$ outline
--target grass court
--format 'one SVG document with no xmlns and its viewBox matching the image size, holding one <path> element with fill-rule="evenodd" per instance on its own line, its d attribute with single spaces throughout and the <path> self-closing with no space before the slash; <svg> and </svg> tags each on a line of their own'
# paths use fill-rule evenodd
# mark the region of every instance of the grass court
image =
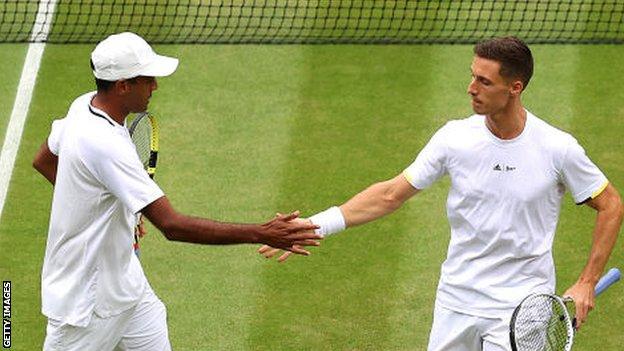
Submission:
<svg viewBox="0 0 624 351">
<path fill-rule="evenodd" d="M 181 59 L 177 73 L 160 79 L 149 108 L 159 119 L 161 130 L 159 164 L 156 179 L 178 211 L 224 221 L 262 222 L 279 212 L 300 209 L 304 217 L 343 202 L 372 183 L 391 178 L 409 165 L 434 132 L 449 120 L 472 114 L 466 88 L 469 82 L 472 45 L 408 45 L 378 46 L 348 45 L 154 45 L 158 52 Z M 426 350 L 440 265 L 444 259 L 450 234 L 444 207 L 449 184 L 448 177 L 415 197 L 391 216 L 328 238 L 310 257 L 292 257 L 282 265 L 259 256 L 254 245 L 210 247 L 168 242 L 153 226 L 142 242 L 142 265 L 151 284 L 168 309 L 170 336 L 174 350 Z M 88 62 L 93 44 L 51 44 L 46 47 L 0 225 L 0 277 L 13 282 L 13 350 L 40 350 L 45 333 L 46 320 L 40 313 L 40 274 L 46 242 L 52 187 L 30 166 L 36 151 L 49 133 L 51 121 L 64 115 L 74 98 L 95 88 Z M 537 116 L 574 135 L 619 191 L 624 193 L 624 91 L 622 87 L 624 47 L 613 45 L 531 45 L 535 58 L 535 74 L 524 95 L 524 105 Z M 595 212 L 587 206 L 576 206 L 567 194 L 562 210 L 554 248 L 559 294 L 575 281 L 589 255 Z M 624 343 L 624 302 L 621 285 L 600 296 L 596 308 L 575 340 L 575 350 L 619 351 Z M 0 131 L 4 136 L 28 44 L 0 44 L 3 83 L 0 87 Z M 607 266 L 622 266 L 624 255 L 620 239 Z"/>
</svg>

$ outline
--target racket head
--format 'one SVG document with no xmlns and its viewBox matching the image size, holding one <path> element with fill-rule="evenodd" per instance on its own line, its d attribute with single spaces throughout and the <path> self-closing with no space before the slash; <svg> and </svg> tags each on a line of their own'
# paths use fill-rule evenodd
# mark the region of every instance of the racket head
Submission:
<svg viewBox="0 0 624 351">
<path fill-rule="evenodd" d="M 570 351 L 573 343 L 574 333 L 574 324 L 570 312 L 566 306 L 566 302 L 572 301 L 568 299 L 565 300 L 558 296 L 549 294 L 533 294 L 526 297 L 515 309 L 512 315 L 510 326 L 510 338 L 511 346 L 513 351 Z"/>
<path fill-rule="evenodd" d="M 153 177 L 155 173 L 157 163 L 159 143 L 159 128 L 155 117 L 147 112 L 144 112 L 136 115 L 127 127 L 130 135 L 135 147 L 140 160 L 150 177 Z"/>
</svg>

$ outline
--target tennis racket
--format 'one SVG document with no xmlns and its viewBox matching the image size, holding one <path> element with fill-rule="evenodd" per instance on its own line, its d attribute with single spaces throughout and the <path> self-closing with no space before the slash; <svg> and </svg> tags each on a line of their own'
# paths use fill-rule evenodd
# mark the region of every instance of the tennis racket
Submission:
<svg viewBox="0 0 624 351">
<path fill-rule="evenodd" d="M 157 122 L 154 116 L 146 112 L 137 115 L 127 126 L 131 138 L 135 146 L 138 156 L 149 176 L 153 178 L 155 174 L 157 162 L 159 143 L 159 130 Z M 135 232 L 134 239 L 134 247 L 135 253 L 138 257 L 140 253 L 139 237 Z M 137 226 L 140 223 L 141 215 L 140 213 L 137 218 Z"/>
<path fill-rule="evenodd" d="M 512 351 L 571 351 L 575 330 L 575 320 L 571 318 L 574 314 L 569 311 L 565 304 L 572 302 L 572 298 L 562 298 L 558 296 L 549 294 L 533 294 L 526 297 L 514 310 L 510 324 L 510 338 Z M 599 295 L 620 279 L 620 271 L 616 268 L 612 268 L 599 281 L 595 289 L 595 296 Z"/>
</svg>

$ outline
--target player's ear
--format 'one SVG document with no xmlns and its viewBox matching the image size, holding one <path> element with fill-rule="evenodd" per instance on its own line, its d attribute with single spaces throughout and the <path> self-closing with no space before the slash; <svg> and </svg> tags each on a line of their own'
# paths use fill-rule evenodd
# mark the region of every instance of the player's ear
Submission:
<svg viewBox="0 0 624 351">
<path fill-rule="evenodd" d="M 124 95 L 128 93 L 130 89 L 130 84 L 128 80 L 119 80 L 115 82 L 114 88 L 118 95 Z"/>
<path fill-rule="evenodd" d="M 509 91 L 511 96 L 519 96 L 523 90 L 524 88 L 524 84 L 521 80 L 517 79 L 516 79 L 511 82 Z"/>
</svg>

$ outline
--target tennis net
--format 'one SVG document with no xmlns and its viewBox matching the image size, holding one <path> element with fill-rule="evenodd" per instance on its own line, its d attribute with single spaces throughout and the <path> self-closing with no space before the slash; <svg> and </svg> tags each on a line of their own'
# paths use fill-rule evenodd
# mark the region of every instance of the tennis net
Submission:
<svg viewBox="0 0 624 351">
<path fill-rule="evenodd" d="M 94 43 L 112 33 L 123 31 L 134 31 L 154 43 L 269 43 L 278 44 L 301 43 L 408 44 L 431 43 L 470 43 L 494 36 L 515 35 L 530 43 L 624 43 L 624 1 L 556 0 L 484 0 L 480 1 L 390 0 L 213 0 L 1 0 L 0 5 L 0 42 Z"/>
</svg>

